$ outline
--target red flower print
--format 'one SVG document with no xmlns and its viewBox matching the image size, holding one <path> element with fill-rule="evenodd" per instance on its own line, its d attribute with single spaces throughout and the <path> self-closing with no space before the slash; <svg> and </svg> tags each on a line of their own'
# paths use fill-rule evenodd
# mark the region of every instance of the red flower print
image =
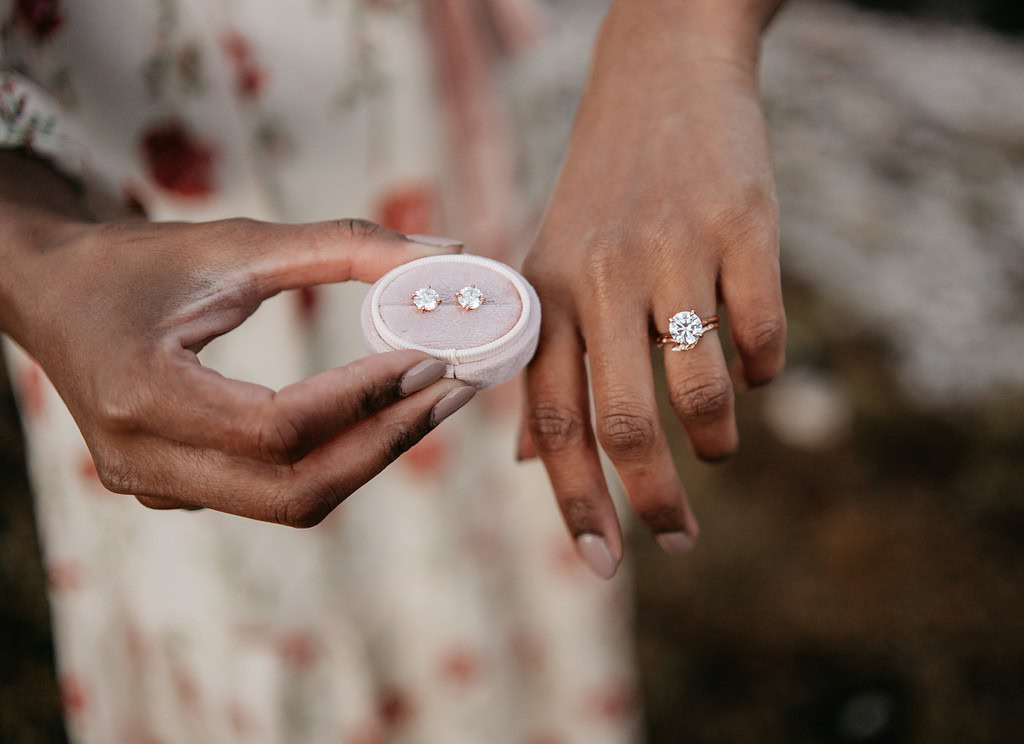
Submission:
<svg viewBox="0 0 1024 744">
<path fill-rule="evenodd" d="M 265 69 L 258 65 L 252 50 L 252 46 L 248 39 L 237 31 L 231 31 L 224 35 L 221 42 L 225 52 L 232 61 L 235 69 L 235 81 L 236 93 L 243 98 L 257 98 L 264 87 L 267 75 Z"/>
<path fill-rule="evenodd" d="M 193 710 L 199 709 L 200 699 L 199 687 L 196 678 L 188 671 L 176 665 L 172 669 L 172 680 L 179 700 L 186 709 Z"/>
<path fill-rule="evenodd" d="M 60 0 L 14 0 L 13 7 L 13 21 L 29 35 L 39 40 L 44 40 L 55 34 L 60 28 L 65 20 L 60 7 Z"/>
<path fill-rule="evenodd" d="M 197 138 L 179 120 L 168 120 L 150 127 L 143 135 L 141 141 L 142 152 L 150 176 L 159 186 L 175 195 L 185 197 L 206 197 L 214 191 L 213 178 L 213 167 L 216 153 L 213 147 Z"/>
<path fill-rule="evenodd" d="M 242 97 L 249 98 L 256 98 L 263 88 L 266 78 L 266 74 L 263 68 L 252 65 L 248 65 L 238 71 L 236 78 L 236 90 Z"/>
<path fill-rule="evenodd" d="M 22 407 L 27 417 L 35 417 L 42 413 L 44 406 L 44 394 L 45 376 L 38 364 L 33 361 L 24 367 L 19 376 L 18 390 Z"/>
<path fill-rule="evenodd" d="M 239 736 L 243 736 L 256 730 L 256 722 L 253 713 L 241 703 L 237 701 L 232 701 L 228 707 L 228 715 L 233 731 Z"/>
<path fill-rule="evenodd" d="M 378 701 L 378 713 L 381 720 L 390 728 L 397 728 L 409 721 L 415 712 L 414 705 L 408 696 L 395 689 L 390 689 L 383 692 Z"/>
<path fill-rule="evenodd" d="M 229 31 L 222 36 L 221 43 L 225 52 L 232 61 L 239 65 L 243 64 L 252 58 L 252 51 L 251 46 L 247 38 L 238 31 Z"/>
<path fill-rule="evenodd" d="M 278 643 L 278 652 L 285 661 L 297 667 L 305 667 L 313 663 L 317 655 L 317 651 L 314 639 L 307 633 L 297 632 L 283 636 Z"/>
<path fill-rule="evenodd" d="M 67 712 L 72 715 L 81 713 L 84 710 L 87 703 L 87 695 L 83 686 L 75 675 L 69 673 L 65 673 L 60 676 L 59 684 L 63 705 Z"/>
<path fill-rule="evenodd" d="M 53 592 L 65 592 L 77 590 L 82 586 L 81 566 L 78 562 L 70 559 L 55 560 L 47 566 L 47 578 L 49 586 Z"/>
<path fill-rule="evenodd" d="M 82 452 L 78 455 L 77 468 L 77 475 L 84 485 L 90 489 L 92 494 L 98 498 L 103 499 L 115 498 L 115 494 L 105 488 L 100 479 L 93 458 L 87 450 Z"/>
<path fill-rule="evenodd" d="M 584 713 L 592 720 L 619 721 L 635 713 L 637 709 L 636 698 L 631 686 L 624 683 L 614 683 L 594 691 L 587 698 L 584 704 Z"/>
<path fill-rule="evenodd" d="M 449 444 L 443 432 L 435 431 L 422 439 L 401 456 L 400 461 L 403 465 L 414 473 L 421 476 L 438 474 L 443 470 L 450 449 Z"/>
<path fill-rule="evenodd" d="M 315 287 L 302 287 L 296 291 L 295 295 L 299 314 L 301 320 L 308 325 L 312 324 L 315 318 L 319 303 L 319 295 Z"/>
<path fill-rule="evenodd" d="M 482 674 L 483 664 L 479 654 L 468 648 L 458 648 L 450 650 L 442 659 L 440 667 L 442 679 L 460 686 L 466 686 L 478 680 Z"/>
<path fill-rule="evenodd" d="M 97 470 L 93 459 L 89 453 L 85 452 L 80 455 L 78 471 L 80 477 L 90 485 L 98 485 L 100 484 Z"/>
<path fill-rule="evenodd" d="M 434 189 L 429 185 L 421 183 L 407 185 L 390 190 L 382 197 L 377 210 L 377 221 L 384 226 L 406 234 L 429 233 L 436 232 L 434 215 L 435 211 L 435 202 Z"/>
</svg>

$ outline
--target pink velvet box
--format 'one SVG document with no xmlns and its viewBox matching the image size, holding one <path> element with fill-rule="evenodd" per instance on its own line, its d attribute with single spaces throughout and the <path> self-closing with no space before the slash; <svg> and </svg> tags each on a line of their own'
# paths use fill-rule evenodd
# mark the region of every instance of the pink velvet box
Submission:
<svg viewBox="0 0 1024 744">
<path fill-rule="evenodd" d="M 474 255 L 448 255 L 418 259 L 393 269 L 374 284 L 362 305 L 361 319 L 366 343 L 371 353 L 405 349 L 421 350 L 449 364 L 446 376 L 464 381 L 479 389 L 489 388 L 511 379 L 525 367 L 535 353 L 539 338 L 541 313 L 539 300 L 534 289 L 521 275 L 503 263 Z M 440 295 L 441 304 L 432 311 L 424 312 L 417 309 L 411 298 L 416 291 L 428 285 Z M 455 293 L 472 284 L 482 291 L 485 302 L 476 309 L 468 310 L 461 307 Z"/>
</svg>

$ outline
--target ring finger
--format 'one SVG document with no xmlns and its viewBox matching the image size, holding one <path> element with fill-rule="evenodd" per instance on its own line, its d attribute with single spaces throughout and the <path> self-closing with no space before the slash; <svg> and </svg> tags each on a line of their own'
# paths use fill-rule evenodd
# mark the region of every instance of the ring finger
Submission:
<svg viewBox="0 0 1024 744">
<path fill-rule="evenodd" d="M 670 400 L 674 409 L 684 426 L 696 454 L 703 459 L 718 459 L 733 453 L 738 445 L 738 435 L 734 413 L 734 394 L 717 329 L 707 329 L 697 339 L 694 347 L 684 350 L 673 350 L 676 344 L 670 340 L 664 347 L 664 361 Z M 654 323 L 660 334 L 668 331 L 671 317 L 686 311 L 695 312 L 704 328 L 715 311 L 714 281 L 707 281 L 703 289 L 667 288 L 657 294 L 654 305 Z"/>
</svg>

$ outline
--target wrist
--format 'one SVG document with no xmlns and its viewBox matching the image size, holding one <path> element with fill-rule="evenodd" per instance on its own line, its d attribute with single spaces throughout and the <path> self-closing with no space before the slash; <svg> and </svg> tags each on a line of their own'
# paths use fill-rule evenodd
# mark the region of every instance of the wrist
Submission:
<svg viewBox="0 0 1024 744">
<path fill-rule="evenodd" d="M 49 296 L 57 268 L 65 258 L 57 249 L 95 225 L 85 220 L 85 210 L 72 186 L 43 162 L 6 152 L 0 152 L 0 174 L 0 252 L 0 329 L 27 349 L 34 335 L 31 318 L 39 315 L 42 308 L 51 306 L 55 299 Z"/>
<path fill-rule="evenodd" d="M 784 0 L 614 0 L 602 28 L 596 51 L 597 64 L 607 55 L 616 58 L 618 65 L 626 58 L 658 58 L 674 64 L 687 65 L 706 62 L 730 65 L 741 75 L 755 82 L 760 50 L 760 36 Z"/>
</svg>

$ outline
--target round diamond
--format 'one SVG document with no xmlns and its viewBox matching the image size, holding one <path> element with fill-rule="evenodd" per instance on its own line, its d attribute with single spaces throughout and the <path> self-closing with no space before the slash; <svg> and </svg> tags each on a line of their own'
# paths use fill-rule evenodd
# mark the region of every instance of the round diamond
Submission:
<svg viewBox="0 0 1024 744">
<path fill-rule="evenodd" d="M 474 286 L 468 286 L 460 290 L 457 294 L 457 298 L 460 305 L 467 310 L 471 310 L 479 308 L 484 301 L 483 292 Z"/>
<path fill-rule="evenodd" d="M 420 311 L 433 311 L 440 303 L 440 297 L 438 293 L 428 286 L 429 287 L 421 288 L 411 297 L 414 304 Z"/>
<path fill-rule="evenodd" d="M 703 333 L 703 322 L 694 311 L 682 311 L 673 316 L 669 321 L 669 334 L 676 343 L 683 346 L 691 346 L 696 343 Z"/>
</svg>

